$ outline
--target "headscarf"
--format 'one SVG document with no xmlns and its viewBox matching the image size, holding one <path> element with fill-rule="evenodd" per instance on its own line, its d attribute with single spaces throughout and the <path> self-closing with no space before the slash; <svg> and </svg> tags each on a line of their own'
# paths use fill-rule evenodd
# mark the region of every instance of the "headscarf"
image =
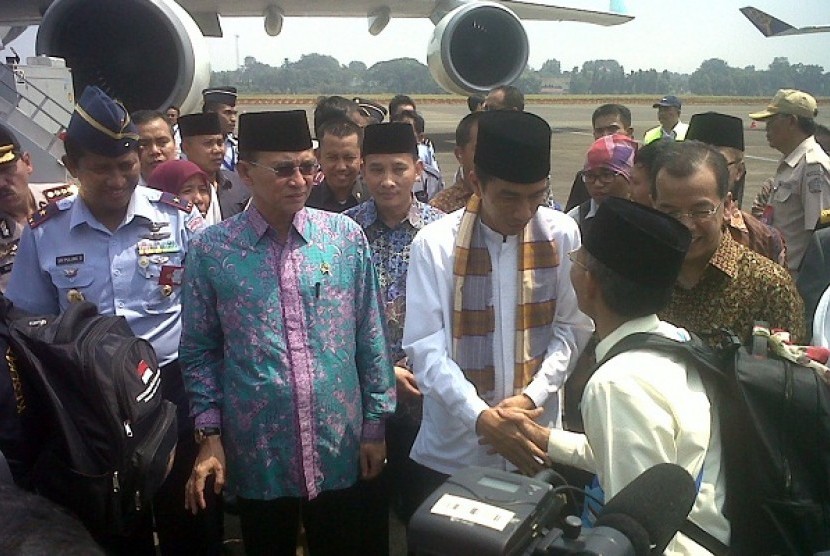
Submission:
<svg viewBox="0 0 830 556">
<path fill-rule="evenodd" d="M 203 178 L 206 185 L 210 183 L 208 176 L 193 162 L 186 160 L 168 160 L 156 167 L 151 173 L 147 182 L 149 187 L 176 195 L 178 195 L 183 185 L 192 177 L 197 175 Z"/>
</svg>

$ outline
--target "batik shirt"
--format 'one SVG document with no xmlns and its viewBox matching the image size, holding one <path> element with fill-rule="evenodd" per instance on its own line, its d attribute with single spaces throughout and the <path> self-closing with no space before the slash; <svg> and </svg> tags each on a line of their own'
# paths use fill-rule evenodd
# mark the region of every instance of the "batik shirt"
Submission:
<svg viewBox="0 0 830 556">
<path fill-rule="evenodd" d="M 788 330 L 794 343 L 800 343 L 805 340 L 803 302 L 792 279 L 785 269 L 737 242 L 726 232 L 697 284 L 688 289 L 676 283 L 669 305 L 660 312 L 660 318 L 702 336 L 711 336 L 723 328 L 731 330 L 745 342 L 750 341 L 754 321 L 766 321 L 771 327 Z"/>
<path fill-rule="evenodd" d="M 247 498 L 264 500 L 288 496 L 313 498 L 323 491 L 346 488 L 358 480 L 360 441 L 383 441 L 385 418 L 395 411 L 395 379 L 387 348 L 377 279 L 368 243 L 359 226 L 347 217 L 307 208 L 299 211 L 283 244 L 254 206 L 239 215 L 211 227 L 191 245 L 185 277 L 183 327 L 180 359 L 197 427 L 220 426 L 227 463 L 229 492 Z"/>
<path fill-rule="evenodd" d="M 392 230 L 379 218 L 374 200 L 371 199 L 345 212 L 363 228 L 372 250 L 372 260 L 377 270 L 387 319 L 390 353 L 394 363 L 406 356 L 401 346 L 405 313 L 406 279 L 409 262 L 410 245 L 418 231 L 426 225 L 443 217 L 444 213 L 413 198 L 408 217 Z"/>
</svg>

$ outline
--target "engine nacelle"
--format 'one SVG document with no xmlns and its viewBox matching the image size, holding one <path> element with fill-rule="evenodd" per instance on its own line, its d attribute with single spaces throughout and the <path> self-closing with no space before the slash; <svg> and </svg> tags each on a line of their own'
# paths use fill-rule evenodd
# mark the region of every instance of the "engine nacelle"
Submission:
<svg viewBox="0 0 830 556">
<path fill-rule="evenodd" d="M 447 90 L 461 94 L 484 93 L 498 85 L 509 84 L 518 78 L 526 67 L 529 54 L 529 46 L 527 36 L 520 19 L 510 10 L 502 5 L 491 2 L 471 2 L 462 5 L 445 15 L 436 26 L 429 44 L 427 59 L 430 71 L 437 83 Z"/>
<path fill-rule="evenodd" d="M 55 0 L 44 15 L 37 35 L 36 50 L 38 54 L 63 57 L 72 70 L 75 90 L 78 96 L 86 85 L 96 85 L 125 104 L 128 110 L 145 109 L 165 109 L 170 105 L 179 105 L 183 114 L 199 110 L 201 105 L 201 91 L 209 85 L 210 75 L 209 53 L 204 39 L 194 20 L 173 0 Z"/>
</svg>

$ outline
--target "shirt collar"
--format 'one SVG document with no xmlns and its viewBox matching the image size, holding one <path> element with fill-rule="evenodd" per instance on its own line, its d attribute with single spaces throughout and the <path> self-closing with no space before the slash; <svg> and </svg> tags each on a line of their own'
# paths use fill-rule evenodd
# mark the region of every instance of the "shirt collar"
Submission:
<svg viewBox="0 0 830 556">
<path fill-rule="evenodd" d="M 607 354 L 614 345 L 627 336 L 637 333 L 645 332 L 649 333 L 654 332 L 658 329 L 660 321 L 656 315 L 652 314 L 644 317 L 635 318 L 624 323 L 599 342 L 596 347 L 596 357 L 597 361 L 601 361 Z"/>
<path fill-rule="evenodd" d="M 813 145 L 815 141 L 812 135 L 803 141 L 788 155 L 784 157 L 783 162 L 793 169 L 796 166 L 802 157 L 804 157 L 808 151 Z"/>
<path fill-rule="evenodd" d="M 709 265 L 719 270 L 731 278 L 734 278 L 737 274 L 738 269 L 739 251 L 738 243 L 734 240 L 728 232 L 724 232 L 719 246 L 710 260 Z"/>
<path fill-rule="evenodd" d="M 271 227 L 270 226 L 257 208 L 251 203 L 245 212 L 247 215 L 251 226 L 258 240 L 264 236 Z M 303 208 L 294 214 L 292 225 L 293 229 L 297 231 L 302 238 L 307 241 L 310 234 L 308 227 L 310 223 L 307 210 Z"/>
<path fill-rule="evenodd" d="M 140 193 L 142 188 L 138 186 L 134 190 L 127 208 L 127 211 L 121 225 L 129 224 L 136 217 L 140 217 L 152 221 L 156 215 L 156 211 L 148 196 Z M 79 225 L 85 223 L 91 227 L 95 224 L 101 224 L 91 212 L 88 206 L 83 200 L 82 196 L 77 194 L 70 217 L 70 229 L 74 228 Z"/>
<path fill-rule="evenodd" d="M 356 220 L 363 228 L 367 228 L 380 221 L 378 217 L 377 208 L 374 199 L 371 198 L 364 203 L 365 207 L 364 210 L 354 214 Z M 407 216 L 402 222 L 408 222 L 416 229 L 421 229 L 425 225 L 423 216 L 425 204 L 417 200 L 413 194 Z"/>
</svg>

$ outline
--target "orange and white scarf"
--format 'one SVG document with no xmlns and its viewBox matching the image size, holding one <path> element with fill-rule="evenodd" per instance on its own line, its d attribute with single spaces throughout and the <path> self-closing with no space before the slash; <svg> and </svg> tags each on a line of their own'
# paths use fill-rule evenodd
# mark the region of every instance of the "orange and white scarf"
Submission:
<svg viewBox="0 0 830 556">
<path fill-rule="evenodd" d="M 452 356 L 484 401 L 494 402 L 495 384 L 494 347 L 495 319 L 491 276 L 493 270 L 479 215 L 481 198 L 474 194 L 466 205 L 454 246 L 454 291 L 453 295 Z M 552 279 L 550 270 L 559 265 L 559 254 L 555 241 L 548 238 L 538 218 L 533 217 L 519 236 L 518 269 L 518 296 L 516 312 L 513 395 L 520 394 L 540 368 L 550 341 L 550 328 L 556 312 L 556 280 Z"/>
</svg>

